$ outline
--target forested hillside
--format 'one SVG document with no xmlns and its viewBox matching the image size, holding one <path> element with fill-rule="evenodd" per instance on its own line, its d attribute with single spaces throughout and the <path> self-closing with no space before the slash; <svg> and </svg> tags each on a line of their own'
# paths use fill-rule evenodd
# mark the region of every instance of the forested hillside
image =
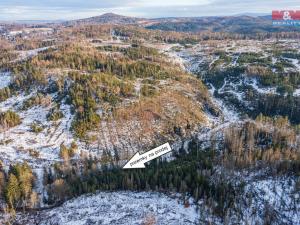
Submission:
<svg viewBox="0 0 300 225">
<path fill-rule="evenodd" d="M 235 18 L 223 18 L 233 32 L 224 32 L 214 17 L 214 28 L 207 27 L 204 32 L 198 33 L 198 27 L 190 24 L 204 19 L 182 19 L 171 24 L 166 20 L 158 20 L 149 27 L 148 21 L 108 14 L 104 16 L 69 23 L 34 26 L 7 25 L 1 34 L 0 45 L 0 210 L 0 222 L 6 224 L 75 224 L 80 221 L 84 224 L 92 224 L 101 221 L 90 213 L 110 216 L 106 219 L 101 217 L 104 224 L 156 224 L 299 224 L 300 200 L 300 118 L 300 71 L 299 32 L 282 29 L 265 31 L 264 22 L 257 32 L 242 32 L 239 23 L 248 23 L 248 16 L 237 22 Z M 124 170 L 123 166 L 137 152 L 143 153 L 168 142 L 173 151 L 147 164 L 145 169 Z M 123 204 L 132 198 L 135 209 L 129 204 Z"/>
</svg>

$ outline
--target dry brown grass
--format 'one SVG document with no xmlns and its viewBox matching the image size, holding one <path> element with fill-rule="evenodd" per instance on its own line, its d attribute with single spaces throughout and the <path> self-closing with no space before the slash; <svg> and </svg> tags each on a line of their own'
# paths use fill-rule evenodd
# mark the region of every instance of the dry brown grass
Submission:
<svg viewBox="0 0 300 225">
<path fill-rule="evenodd" d="M 163 90 L 160 94 L 151 98 L 145 98 L 126 107 L 119 108 L 115 111 L 113 116 L 116 121 L 121 125 L 125 123 L 129 123 L 132 121 L 137 121 L 140 125 L 142 129 L 140 132 L 144 135 L 148 136 L 157 132 L 161 134 L 171 134 L 173 131 L 175 126 L 183 128 L 184 130 L 188 123 L 194 125 L 198 125 L 205 122 L 205 117 L 201 107 L 201 103 L 197 101 L 193 98 L 187 95 L 181 91 L 175 90 Z"/>
</svg>

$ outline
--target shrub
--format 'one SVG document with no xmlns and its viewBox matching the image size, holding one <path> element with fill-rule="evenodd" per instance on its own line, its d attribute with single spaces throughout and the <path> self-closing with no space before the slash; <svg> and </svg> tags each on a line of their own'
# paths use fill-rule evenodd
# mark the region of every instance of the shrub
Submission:
<svg viewBox="0 0 300 225">
<path fill-rule="evenodd" d="M 146 97 L 150 97 L 155 95 L 156 94 L 156 90 L 153 86 L 149 85 L 143 85 L 141 89 L 141 94 Z"/>
<path fill-rule="evenodd" d="M 38 158 L 39 158 L 40 154 L 37 150 L 33 149 L 29 149 L 29 153 L 31 157 Z"/>
<path fill-rule="evenodd" d="M 12 93 L 11 92 L 10 88 L 8 87 L 4 87 L 6 88 L 0 89 L 0 102 L 3 101 L 4 101 L 10 97 Z"/>
<path fill-rule="evenodd" d="M 47 119 L 50 121 L 56 121 L 62 118 L 63 118 L 63 113 L 57 108 L 52 108 L 47 115 Z"/>
<path fill-rule="evenodd" d="M 40 105 L 44 107 L 46 107 L 50 105 L 52 100 L 50 95 L 44 95 L 40 93 L 37 94 L 37 95 L 30 98 L 25 101 L 24 102 L 22 108 L 25 110 L 34 106 Z"/>
<path fill-rule="evenodd" d="M 77 146 L 75 142 L 72 142 L 71 146 L 72 147 L 68 148 L 63 144 L 60 145 L 60 156 L 64 161 L 68 161 L 70 158 L 74 157 L 74 156 L 76 152 L 78 147 Z"/>
<path fill-rule="evenodd" d="M 0 113 L 0 127 L 4 128 L 5 129 L 13 127 L 19 125 L 21 123 L 21 119 L 18 114 L 14 112 L 9 110 L 10 111 Z"/>
<path fill-rule="evenodd" d="M 10 209 L 15 208 L 13 207 L 19 206 L 20 208 L 20 202 L 24 207 L 30 203 L 30 197 L 32 193 L 32 189 L 34 182 L 34 176 L 32 170 L 28 164 L 26 163 L 22 163 L 24 164 L 18 164 L 11 166 L 10 167 L 8 174 L 8 181 L 5 190 L 5 194 L 4 196 L 7 203 Z"/>
<path fill-rule="evenodd" d="M 35 122 L 31 123 L 30 127 L 30 131 L 35 133 L 39 133 L 43 131 L 44 128 L 42 126 Z"/>
</svg>

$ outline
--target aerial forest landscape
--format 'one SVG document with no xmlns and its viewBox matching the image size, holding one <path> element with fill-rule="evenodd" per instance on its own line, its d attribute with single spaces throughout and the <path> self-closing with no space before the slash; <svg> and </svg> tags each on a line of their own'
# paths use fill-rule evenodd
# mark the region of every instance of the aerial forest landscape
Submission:
<svg viewBox="0 0 300 225">
<path fill-rule="evenodd" d="M 27 2 L 0 0 L 0 107 L 0 225 L 159 225 L 300 225 L 300 5 L 298 1 L 289 0 L 285 8 L 284 1 L 264 1 L 210 0 L 164 1 L 104 1 L 31 0 Z"/>
</svg>

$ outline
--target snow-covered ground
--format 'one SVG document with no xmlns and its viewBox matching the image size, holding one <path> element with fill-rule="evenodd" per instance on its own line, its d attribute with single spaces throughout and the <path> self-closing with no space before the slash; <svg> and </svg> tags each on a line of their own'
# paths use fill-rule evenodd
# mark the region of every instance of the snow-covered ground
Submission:
<svg viewBox="0 0 300 225">
<path fill-rule="evenodd" d="M 33 32 L 41 34 L 43 33 L 45 34 L 53 32 L 53 29 L 51 28 L 25 28 L 18 30 L 14 30 L 7 33 L 11 36 L 15 36 L 19 34 L 28 34 Z"/>
<path fill-rule="evenodd" d="M 1 160 L 7 170 L 10 164 L 21 163 L 26 161 L 32 167 L 33 171 L 37 176 L 36 183 L 36 192 L 42 196 L 44 192 L 44 189 L 42 184 L 43 174 L 43 168 L 49 166 L 58 161 L 62 161 L 59 155 L 60 150 L 60 146 L 62 143 L 69 147 L 74 140 L 78 146 L 78 155 L 75 157 L 79 157 L 81 151 L 88 151 L 82 143 L 75 140 L 70 130 L 71 123 L 73 119 L 73 115 L 71 114 L 69 105 L 63 104 L 60 107 L 61 112 L 63 113 L 64 117 L 55 122 L 47 120 L 47 115 L 54 103 L 52 103 L 48 106 L 36 106 L 23 110 L 22 108 L 23 102 L 36 94 L 33 90 L 32 93 L 28 95 L 23 93 L 12 97 L 0 103 L 0 112 L 10 110 L 17 112 L 22 120 L 20 125 L 1 132 L 0 133 L 0 148 Z M 31 124 L 35 122 L 44 129 L 41 132 L 37 133 L 31 131 Z M 43 205 L 41 200 L 41 205 Z"/>
<path fill-rule="evenodd" d="M 52 224 L 67 225 L 86 225 L 91 224 L 114 225 L 139 225 L 144 224 L 171 225 L 181 225 L 198 224 L 199 218 L 195 205 L 190 205 L 189 207 L 185 207 L 182 201 L 176 197 L 172 198 L 160 193 L 150 192 L 101 192 L 93 195 L 85 195 L 66 202 L 61 206 L 54 209 L 42 211 L 34 215 L 29 215 L 25 218 L 19 219 L 22 224 L 33 224 L 48 225 Z"/>
<path fill-rule="evenodd" d="M 262 94 L 276 94 L 276 87 L 259 87 L 257 79 L 253 78 L 254 79 L 246 78 L 245 79 L 245 84 L 248 85 L 249 85 L 255 90 L 259 93 Z"/>
<path fill-rule="evenodd" d="M 225 101 L 221 101 L 223 100 L 218 98 L 213 97 L 215 89 L 214 86 L 210 86 L 212 87 L 209 90 L 209 91 L 211 94 L 213 102 L 214 102 L 221 111 L 223 116 L 223 120 L 222 123 L 225 122 L 235 122 L 239 120 L 240 116 L 238 112 L 234 108 L 230 107 L 223 102 Z"/>
<path fill-rule="evenodd" d="M 44 166 L 43 162 L 47 162 L 55 160 L 59 160 L 59 149 L 61 142 L 68 146 L 74 139 L 70 131 L 72 116 L 70 112 L 70 106 L 62 104 L 61 107 L 64 117 L 55 123 L 47 120 L 47 115 L 52 105 L 46 107 L 40 106 L 35 106 L 26 110 L 19 110 L 23 102 L 34 94 L 34 93 L 27 95 L 22 94 L 10 98 L 5 101 L 0 103 L 0 107 L 1 111 L 13 110 L 19 114 L 22 120 L 21 124 L 17 126 L 0 133 L 0 140 L 2 144 L 0 149 L 1 155 L 1 159 L 6 162 L 5 164 L 20 162 L 27 160 L 34 168 Z M 30 127 L 33 122 L 39 123 L 44 129 L 39 133 L 30 132 Z M 36 157 L 32 156 L 33 151 L 36 151 L 40 154 Z"/>
<path fill-rule="evenodd" d="M 46 50 L 54 46 L 50 46 L 48 47 L 44 47 L 36 49 L 24 51 L 17 51 L 17 52 L 19 55 L 17 59 L 15 60 L 17 61 L 21 61 L 26 59 L 29 58 L 36 56 L 38 53 Z"/>
<path fill-rule="evenodd" d="M 298 72 L 300 72 L 300 64 L 298 59 L 287 59 L 290 60 L 295 67 Z"/>
<path fill-rule="evenodd" d="M 254 181 L 246 185 L 245 190 L 244 202 L 248 201 L 243 209 L 244 214 L 244 218 L 248 220 L 249 224 L 263 224 L 264 220 L 268 215 L 274 224 L 287 224 L 300 225 L 300 193 L 296 186 L 295 179 L 290 177 L 270 177 L 270 178 Z"/>
<path fill-rule="evenodd" d="M 270 39 L 262 41 L 254 40 L 239 40 L 217 41 L 213 43 L 203 41 L 198 44 L 188 48 L 184 48 L 184 46 L 177 46 L 175 51 L 171 48 L 167 48 L 167 52 L 178 62 L 181 62 L 181 66 L 184 66 L 187 71 L 202 76 L 201 72 L 205 71 L 213 65 L 221 57 L 216 52 L 225 52 L 227 56 L 231 57 L 231 63 L 219 63 L 216 69 L 223 70 L 229 67 L 234 67 L 239 66 L 238 59 L 241 53 L 256 53 L 261 54 L 263 58 L 271 57 L 272 65 L 275 66 L 275 63 L 281 58 L 276 55 L 272 55 L 273 48 L 272 46 L 278 42 L 274 39 Z M 281 95 L 277 91 L 277 86 L 262 86 L 257 78 L 242 75 L 238 79 L 233 77 L 225 77 L 222 88 L 216 88 L 211 84 L 207 84 L 213 100 L 223 113 L 224 121 L 237 121 L 240 117 L 238 112 L 233 106 L 226 103 L 226 99 L 233 99 L 235 103 L 239 102 L 239 106 L 248 107 L 251 111 L 253 108 L 252 104 L 247 97 L 245 89 L 249 90 L 250 89 L 255 93 L 262 95 Z M 295 48 L 300 48 L 298 41 L 288 40 L 279 41 L 279 45 L 284 49 Z M 298 72 L 300 71 L 299 59 L 284 58 L 292 63 L 294 67 L 289 68 L 289 71 Z M 300 96 L 299 86 L 293 93 L 294 98 Z M 222 97 L 213 97 L 215 90 Z M 276 73 L 276 69 L 272 68 L 274 73 Z M 243 65 L 248 65 L 247 63 Z"/>
<path fill-rule="evenodd" d="M 205 47 L 200 45 L 197 45 L 192 48 L 189 48 L 184 50 L 180 52 L 175 52 L 171 50 L 171 47 L 167 50 L 172 52 L 168 52 L 168 55 L 171 55 L 175 60 L 175 62 L 181 62 L 181 66 L 187 71 L 191 73 L 196 73 L 199 68 L 199 64 L 206 60 L 204 59 L 206 58 L 202 57 L 202 53 L 197 52 L 205 49 Z M 228 106 L 220 99 L 214 97 L 214 93 L 215 89 L 212 85 L 209 87 L 209 91 L 211 95 L 211 98 L 214 103 L 217 107 L 222 113 L 222 121 L 217 121 L 218 119 L 216 118 L 210 117 L 207 119 L 209 119 L 211 123 L 234 122 L 238 121 L 240 116 L 236 110 Z M 224 85 L 223 87 L 227 86 L 226 85 L 226 81 Z M 221 91 L 222 93 L 222 90 L 218 90 Z"/>
<path fill-rule="evenodd" d="M 0 72 L 0 89 L 7 87 L 10 83 L 11 79 L 11 74 L 8 72 Z"/>
<path fill-rule="evenodd" d="M 86 225 L 91 224 L 114 225 L 130 224 L 135 225 L 148 224 L 165 225 L 172 224 L 176 225 L 203 224 L 239 224 L 243 225 L 252 224 L 264 224 L 271 220 L 273 224 L 300 225 L 300 194 L 297 190 L 296 180 L 292 177 L 273 177 L 259 178 L 255 179 L 246 177 L 244 180 L 246 184 L 244 191 L 237 199 L 233 208 L 229 211 L 223 220 L 212 213 L 207 205 L 202 200 L 197 207 L 190 199 L 189 204 L 186 208 L 177 194 L 171 197 L 161 193 L 151 192 L 100 192 L 95 194 L 85 195 L 73 199 L 54 209 L 44 210 L 35 213 L 21 214 L 17 214 L 17 221 L 22 224 L 27 225 L 31 224 L 48 225 L 56 224 L 73 225 Z"/>
<path fill-rule="evenodd" d="M 294 97 L 296 97 L 300 96 L 300 88 L 299 88 L 295 90 L 293 94 Z"/>
</svg>

